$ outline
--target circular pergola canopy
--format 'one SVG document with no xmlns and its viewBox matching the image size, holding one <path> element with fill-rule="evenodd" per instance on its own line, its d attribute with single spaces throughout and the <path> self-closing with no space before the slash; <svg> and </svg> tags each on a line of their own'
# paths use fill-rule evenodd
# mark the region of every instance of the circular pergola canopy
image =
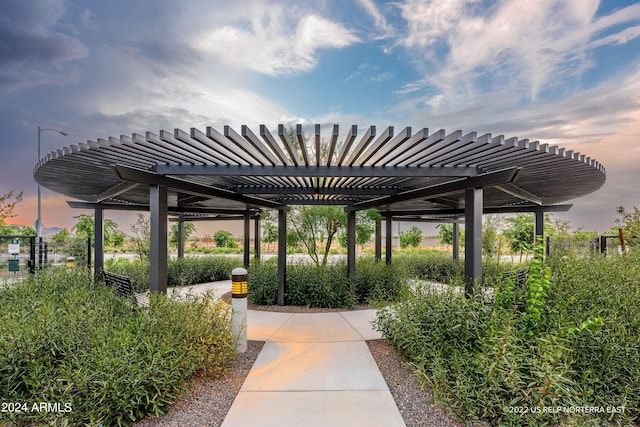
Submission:
<svg viewBox="0 0 640 427">
<path fill-rule="evenodd" d="M 484 188 L 483 201 L 486 211 L 512 212 L 549 207 L 594 192 L 605 183 L 605 168 L 595 160 L 577 152 L 524 139 L 471 133 L 404 129 L 349 126 L 341 129 L 338 125 L 288 128 L 282 124 L 273 132 L 263 125 L 253 130 L 244 125 L 237 131 L 230 127 L 151 132 L 89 141 L 53 151 L 38 161 L 33 176 L 40 185 L 59 193 L 86 202 L 128 206 L 149 206 L 149 185 L 165 186 L 169 191 L 169 206 L 172 212 L 196 213 L 215 208 L 228 213 L 264 208 L 285 209 L 290 205 L 345 205 L 347 210 L 375 208 L 397 216 L 434 217 L 463 214 L 465 188 Z"/>
</svg>

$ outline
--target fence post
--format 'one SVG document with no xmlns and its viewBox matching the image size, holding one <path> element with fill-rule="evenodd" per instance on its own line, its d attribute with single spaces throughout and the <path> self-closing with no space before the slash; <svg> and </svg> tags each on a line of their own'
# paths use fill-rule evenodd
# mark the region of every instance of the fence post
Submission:
<svg viewBox="0 0 640 427">
<path fill-rule="evenodd" d="M 40 237 L 38 239 L 38 268 L 41 269 L 42 269 L 43 259 L 43 239 L 44 238 Z"/>
<path fill-rule="evenodd" d="M 91 268 L 91 259 L 92 255 L 91 250 L 91 237 L 87 237 L 87 267 L 89 271 Z"/>
<path fill-rule="evenodd" d="M 36 258 L 36 236 L 30 236 L 30 252 L 29 269 L 29 273 L 31 274 L 35 274 Z"/>
</svg>

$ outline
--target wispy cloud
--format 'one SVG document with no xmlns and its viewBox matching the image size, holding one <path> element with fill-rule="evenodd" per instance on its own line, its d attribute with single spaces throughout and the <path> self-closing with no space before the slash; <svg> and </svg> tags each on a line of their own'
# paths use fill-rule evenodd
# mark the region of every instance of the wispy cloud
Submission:
<svg viewBox="0 0 640 427">
<path fill-rule="evenodd" d="M 192 42 L 193 46 L 205 55 L 210 55 L 225 64 L 239 68 L 246 68 L 253 71 L 273 76 L 307 72 L 313 69 L 317 63 L 316 54 L 318 50 L 329 48 L 342 48 L 359 42 L 359 38 L 352 32 L 340 24 L 313 13 L 307 13 L 300 16 L 291 16 L 292 12 L 279 5 L 273 5 L 257 8 L 252 15 L 251 21 L 232 25 L 227 25 L 196 34 Z"/>
<path fill-rule="evenodd" d="M 423 57 L 438 69 L 424 81 L 439 89 L 446 97 L 456 102 L 483 90 L 482 82 L 487 92 L 506 85 L 525 98 L 536 99 L 543 90 L 565 79 L 577 77 L 592 65 L 588 55 L 592 49 L 611 43 L 625 43 L 638 36 L 639 32 L 634 26 L 612 34 L 605 34 L 605 30 L 612 30 L 619 24 L 640 20 L 640 5 L 630 6 L 597 19 L 594 18 L 599 2 L 595 0 L 585 0 L 578 2 L 566 2 L 558 0 L 543 0 L 532 2 L 509 0 L 499 3 L 493 8 L 484 9 L 474 0 L 454 0 L 447 2 L 421 2 L 410 0 L 401 7 L 408 31 L 401 42 L 404 46 L 421 49 Z M 442 50 L 448 51 L 445 63 L 437 63 L 434 59 L 437 51 L 441 54 Z"/>
<path fill-rule="evenodd" d="M 374 21 L 374 25 L 379 33 L 376 39 L 385 39 L 391 37 L 394 33 L 393 27 L 388 23 L 386 18 L 380 11 L 376 5 L 372 0 L 357 0 L 360 5 Z"/>
</svg>

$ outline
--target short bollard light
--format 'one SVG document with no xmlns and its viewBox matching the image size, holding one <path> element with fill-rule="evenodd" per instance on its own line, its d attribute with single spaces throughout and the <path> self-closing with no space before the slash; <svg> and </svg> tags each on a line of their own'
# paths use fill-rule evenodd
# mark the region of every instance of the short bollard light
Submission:
<svg viewBox="0 0 640 427">
<path fill-rule="evenodd" d="M 72 256 L 66 258 L 66 267 L 69 269 L 71 269 L 75 267 L 75 258 Z"/>
<path fill-rule="evenodd" d="M 237 340 L 236 345 L 236 350 L 241 353 L 246 352 L 247 348 L 247 294 L 248 290 L 247 283 L 247 270 L 243 268 L 237 268 L 232 271 L 232 336 Z"/>
</svg>

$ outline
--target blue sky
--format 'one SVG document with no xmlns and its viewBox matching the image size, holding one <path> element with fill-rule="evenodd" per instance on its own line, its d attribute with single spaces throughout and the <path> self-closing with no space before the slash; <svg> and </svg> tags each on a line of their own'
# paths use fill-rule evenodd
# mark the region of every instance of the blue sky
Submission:
<svg viewBox="0 0 640 427">
<path fill-rule="evenodd" d="M 37 126 L 65 130 L 67 138 L 50 131 L 42 134 L 43 152 L 87 140 L 149 130 L 247 124 L 254 128 L 263 123 L 273 128 L 279 123 L 370 125 L 490 132 L 556 144 L 592 156 L 607 167 L 607 183 L 596 194 L 575 200 L 573 210 L 560 216 L 575 226 L 602 232 L 613 225 L 616 205 L 640 206 L 640 2 L 587 0 L 419 1 L 328 0 L 312 1 L 111 0 L 107 2 L 51 0 L 4 0 L 0 17 L 0 123 L 2 131 L 0 165 L 0 195 L 10 190 L 23 191 L 26 198 L 17 210 L 19 223 L 32 224 L 36 215 L 36 186 L 31 173 L 37 157 Z M 64 197 L 44 191 L 43 224 L 71 227 L 78 212 L 65 208 Z"/>
</svg>

